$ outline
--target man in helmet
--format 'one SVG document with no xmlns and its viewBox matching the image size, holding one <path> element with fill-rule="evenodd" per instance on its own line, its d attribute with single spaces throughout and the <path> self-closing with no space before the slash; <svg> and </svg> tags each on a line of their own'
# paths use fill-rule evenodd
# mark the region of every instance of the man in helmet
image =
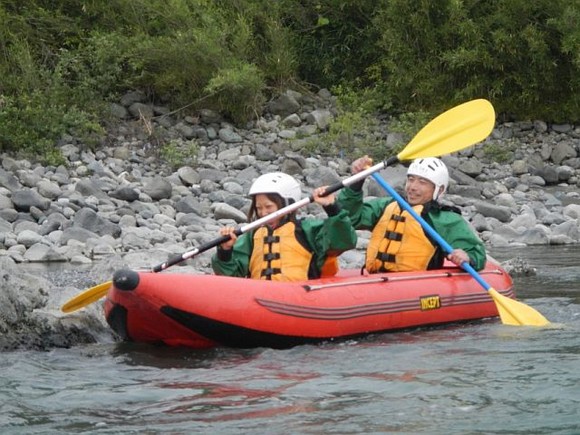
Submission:
<svg viewBox="0 0 580 435">
<path fill-rule="evenodd" d="M 443 266 L 445 254 L 441 247 L 424 232 L 420 224 L 406 211 L 401 208 L 393 198 L 387 197 L 363 201 L 362 191 L 364 180 L 347 188 L 343 189 L 339 196 L 339 204 L 349 212 L 352 222 L 357 230 L 371 230 L 371 237 L 367 248 L 365 266 L 369 273 L 439 269 Z M 486 258 L 485 247 L 461 215 L 460 210 L 455 207 L 441 205 L 438 201 L 446 191 L 449 183 L 448 167 L 438 158 L 421 158 L 412 162 L 408 169 L 405 187 L 405 194 L 407 201 L 454 249 L 446 258 L 458 265 L 468 261 L 476 270 L 480 270 L 485 266 Z M 350 167 L 354 175 L 372 165 L 372 161 L 367 155 L 354 161 Z"/>
<path fill-rule="evenodd" d="M 316 203 L 320 204 L 328 215 L 328 219 L 298 219 L 295 212 L 274 219 L 258 229 L 236 237 L 233 226 L 220 228 L 220 235 L 230 235 L 231 239 L 219 246 L 216 253 L 212 258 L 212 266 L 215 274 L 278 281 L 296 281 L 334 275 L 338 269 L 338 257 L 342 252 L 355 248 L 357 236 L 347 212 L 339 207 L 335 200 L 335 194 L 321 197 L 327 187 L 322 187 L 313 191 L 313 197 Z M 301 188 L 299 183 L 291 176 L 281 172 L 276 172 L 262 175 L 254 181 L 249 191 L 252 201 L 248 216 L 249 222 L 261 218 L 301 199 Z"/>
</svg>

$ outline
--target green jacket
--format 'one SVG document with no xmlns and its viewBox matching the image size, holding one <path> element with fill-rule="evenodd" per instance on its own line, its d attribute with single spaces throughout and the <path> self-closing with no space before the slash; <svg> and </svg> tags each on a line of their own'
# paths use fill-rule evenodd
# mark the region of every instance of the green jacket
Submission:
<svg viewBox="0 0 580 435">
<path fill-rule="evenodd" d="M 446 241 L 455 249 L 462 249 L 469 255 L 471 265 L 477 270 L 484 269 L 486 261 L 486 253 L 484 245 L 461 215 L 449 208 L 440 206 L 437 202 L 433 201 L 425 206 L 422 216 L 429 225 Z M 352 223 L 357 230 L 372 230 L 381 217 L 387 205 L 395 200 L 390 197 L 379 198 L 363 201 L 363 192 L 344 187 L 337 198 L 340 206 L 349 212 Z M 440 268 L 445 255 L 441 248 L 433 241 L 437 248 L 435 256 Z"/>
<path fill-rule="evenodd" d="M 322 267 L 328 255 L 332 254 L 337 256 L 346 251 L 356 247 L 357 236 L 347 212 L 331 206 L 324 208 L 330 216 L 324 220 L 318 219 L 303 219 L 296 222 L 301 226 L 305 241 L 310 251 L 314 254 L 312 264 L 315 269 L 312 277 L 319 275 Z M 239 236 L 232 250 L 224 251 L 218 247 L 217 253 L 212 256 L 212 268 L 217 275 L 222 275 L 240 277 L 249 277 L 249 263 L 253 248 L 253 238 L 254 230 Z M 330 208 L 334 210 L 329 212 Z"/>
</svg>

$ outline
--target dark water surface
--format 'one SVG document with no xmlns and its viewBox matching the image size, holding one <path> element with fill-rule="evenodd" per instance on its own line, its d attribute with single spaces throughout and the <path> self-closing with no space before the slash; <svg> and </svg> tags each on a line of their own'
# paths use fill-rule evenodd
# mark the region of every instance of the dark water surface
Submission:
<svg viewBox="0 0 580 435">
<path fill-rule="evenodd" d="M 279 350 L 262 349 L 197 351 L 134 345 L 101 344 L 43 352 L 17 352 L 0 354 L 0 434 L 88 433 L 109 434 L 125 433 L 290 434 L 375 434 L 392 433 L 419 434 L 580 434 L 580 247 L 530 247 L 523 249 L 497 250 L 490 253 L 500 261 L 520 256 L 537 269 L 537 276 L 514 278 L 519 299 L 542 313 L 555 324 L 550 328 L 510 327 L 495 321 L 371 336 L 363 340 Z"/>
</svg>

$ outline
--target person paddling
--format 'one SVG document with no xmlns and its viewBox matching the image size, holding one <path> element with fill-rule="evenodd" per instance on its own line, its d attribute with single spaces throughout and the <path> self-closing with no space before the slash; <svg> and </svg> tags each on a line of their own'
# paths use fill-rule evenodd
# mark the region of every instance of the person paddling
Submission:
<svg viewBox="0 0 580 435">
<path fill-rule="evenodd" d="M 369 273 L 439 269 L 443 267 L 445 253 L 423 230 L 421 226 L 407 211 L 403 211 L 393 198 L 385 197 L 363 201 L 362 181 L 342 190 L 338 198 L 340 206 L 348 211 L 353 224 L 357 230 L 371 230 L 371 236 L 366 252 L 365 267 Z M 486 254 L 484 245 L 461 215 L 461 211 L 455 207 L 442 205 L 439 201 L 448 188 L 449 179 L 448 169 L 440 159 L 428 157 L 414 160 L 408 168 L 405 186 L 405 195 L 408 202 L 437 232 L 455 248 L 447 258 L 458 266 L 467 261 L 476 271 L 483 269 L 486 262 Z M 352 162 L 351 169 L 353 174 L 360 172 L 372 164 L 372 160 L 366 155 Z"/>
<path fill-rule="evenodd" d="M 338 270 L 338 256 L 345 251 L 355 248 L 357 237 L 347 212 L 340 209 L 334 194 L 323 196 L 327 187 L 320 187 L 313 191 L 314 201 L 322 206 L 329 218 L 325 219 L 298 219 L 295 212 L 272 220 L 263 226 L 237 237 L 234 227 L 222 227 L 219 232 L 221 236 L 229 235 L 230 239 L 220 245 L 212 258 L 212 268 L 216 274 L 257 279 L 280 281 L 296 281 L 335 275 Z M 249 193 L 252 201 L 248 216 L 249 222 L 261 218 L 301 199 L 301 186 L 291 175 L 280 172 L 273 172 L 258 177 L 251 186 Z"/>
</svg>

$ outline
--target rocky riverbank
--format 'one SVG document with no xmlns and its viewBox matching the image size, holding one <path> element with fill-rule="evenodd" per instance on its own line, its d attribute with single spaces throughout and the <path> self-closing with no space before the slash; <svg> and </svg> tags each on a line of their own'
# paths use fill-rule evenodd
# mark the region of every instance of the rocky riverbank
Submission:
<svg viewBox="0 0 580 435">
<path fill-rule="evenodd" d="M 58 310 L 64 301 L 90 286 L 109 280 L 114 270 L 125 265 L 135 268 L 155 266 L 175 254 L 180 254 L 217 237 L 219 225 L 244 223 L 248 205 L 247 192 L 252 181 L 262 173 L 281 170 L 301 180 L 305 197 L 313 187 L 332 184 L 348 176 L 350 161 L 337 157 L 312 156 L 306 151 L 308 142 L 321 138 L 335 114 L 333 97 L 325 90 L 314 96 L 289 91 L 269 104 L 266 115 L 245 129 L 236 128 L 208 109 L 196 116 L 178 120 L 165 108 L 147 105 L 138 94 L 128 94 L 112 111 L 125 122 L 110 135 L 108 144 L 93 151 L 69 137 L 59 144 L 68 164 L 51 168 L 3 154 L 0 172 L 0 257 L 2 272 L 0 315 L 0 348 L 69 346 L 81 342 L 111 339 L 96 303 L 81 313 L 64 317 Z M 443 158 L 450 169 L 452 181 L 445 201 L 461 207 L 465 216 L 488 246 L 564 244 L 580 243 L 580 126 L 550 125 L 540 121 L 498 124 L 489 138 L 482 144 Z M 177 168 L 159 159 L 154 139 L 160 134 L 185 147 L 196 147 L 198 159 Z M 340 257 L 343 267 L 360 267 L 369 233 L 359 232 L 359 248 Z M 178 267 L 208 273 L 211 252 L 206 252 Z M 395 187 L 402 187 L 406 167 L 398 165 L 381 172 Z M 377 127 L 376 136 L 387 143 L 394 143 L 397 136 L 385 122 Z M 60 268 L 59 280 L 34 271 L 35 263 Z M 369 180 L 364 187 L 369 197 L 385 194 Z M 303 210 L 304 215 L 324 216 L 321 209 L 312 203 Z M 494 156 L 510 157 L 500 163 Z"/>
</svg>

